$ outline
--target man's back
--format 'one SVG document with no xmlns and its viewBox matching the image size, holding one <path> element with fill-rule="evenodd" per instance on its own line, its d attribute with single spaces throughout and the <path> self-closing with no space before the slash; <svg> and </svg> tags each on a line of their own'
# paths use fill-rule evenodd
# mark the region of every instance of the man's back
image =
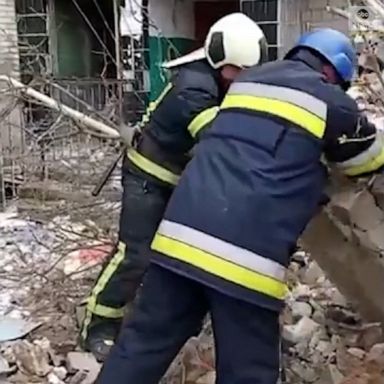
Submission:
<svg viewBox="0 0 384 384">
<path fill-rule="evenodd" d="M 336 87 L 325 83 L 319 74 L 300 62 L 282 61 L 269 64 L 257 69 L 251 69 L 240 76 L 232 87 L 223 105 L 223 110 L 197 147 L 194 157 L 172 198 L 168 210 L 175 212 L 173 204 L 182 198 L 188 201 L 188 210 L 179 211 L 177 219 L 185 222 L 185 215 L 189 224 L 195 224 L 208 233 L 269 257 L 287 263 L 290 252 L 302 230 L 316 209 L 322 194 L 326 173 L 320 159 L 324 146 L 323 137 L 317 137 L 311 130 L 310 119 L 315 120 L 312 125 L 317 129 L 323 129 L 325 134 L 325 121 L 333 112 L 336 96 L 338 103 L 344 102 L 344 109 L 353 108 L 353 103 Z M 237 90 L 241 89 L 240 101 L 244 102 L 244 92 L 247 88 L 260 94 L 250 101 L 255 106 L 255 100 L 261 107 L 257 110 L 239 110 L 233 105 L 226 108 L 227 99 L 237 95 Z M 293 107 L 301 102 L 309 107 L 319 108 L 323 122 L 308 110 L 309 117 L 300 126 L 279 115 L 280 111 L 293 119 L 305 118 L 305 111 Z M 273 101 L 281 101 L 280 110 L 268 110 L 270 103 L 274 109 Z"/>
</svg>

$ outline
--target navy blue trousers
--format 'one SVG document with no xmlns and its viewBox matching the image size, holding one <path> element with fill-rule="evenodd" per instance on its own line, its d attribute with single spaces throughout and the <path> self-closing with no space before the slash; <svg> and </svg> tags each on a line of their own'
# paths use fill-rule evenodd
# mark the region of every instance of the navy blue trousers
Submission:
<svg viewBox="0 0 384 384">
<path fill-rule="evenodd" d="M 279 314 L 222 294 L 195 281 L 194 281 L 152 263 L 144 280 L 143 290 L 139 296 L 131 318 L 124 324 L 119 337 L 95 384 L 158 384 L 176 355 L 188 339 L 198 331 L 205 316 L 209 312 L 211 316 L 215 342 L 216 356 L 217 384 L 276 384 L 279 374 Z"/>
</svg>

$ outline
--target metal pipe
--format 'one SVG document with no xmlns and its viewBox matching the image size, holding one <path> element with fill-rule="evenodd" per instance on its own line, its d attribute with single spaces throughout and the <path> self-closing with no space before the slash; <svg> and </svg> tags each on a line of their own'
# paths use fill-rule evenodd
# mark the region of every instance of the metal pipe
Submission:
<svg viewBox="0 0 384 384">
<path fill-rule="evenodd" d="M 84 125 L 93 130 L 97 131 L 114 139 L 120 139 L 120 133 L 115 129 L 103 123 L 88 116 L 83 113 L 73 109 L 34 89 L 25 85 L 17 80 L 5 75 L 0 75 L 0 81 L 6 82 L 15 89 L 21 92 L 27 96 L 37 100 L 47 107 L 59 112 L 60 112 L 78 122 L 79 123 Z"/>
</svg>

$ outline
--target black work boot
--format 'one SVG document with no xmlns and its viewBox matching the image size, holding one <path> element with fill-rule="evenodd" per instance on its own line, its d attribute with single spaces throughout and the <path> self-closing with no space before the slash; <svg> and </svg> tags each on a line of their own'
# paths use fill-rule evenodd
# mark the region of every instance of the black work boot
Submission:
<svg viewBox="0 0 384 384">
<path fill-rule="evenodd" d="M 96 317 L 97 318 L 92 320 L 92 324 L 88 327 L 87 338 L 81 340 L 81 345 L 84 350 L 93 354 L 98 362 L 103 363 L 106 359 L 118 335 L 120 328 L 121 324 L 120 320 L 100 318 Z"/>
</svg>

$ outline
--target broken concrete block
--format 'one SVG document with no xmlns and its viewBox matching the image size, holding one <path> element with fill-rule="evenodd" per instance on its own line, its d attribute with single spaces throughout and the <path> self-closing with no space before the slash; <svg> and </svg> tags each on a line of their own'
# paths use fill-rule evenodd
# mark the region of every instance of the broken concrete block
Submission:
<svg viewBox="0 0 384 384">
<path fill-rule="evenodd" d="M 324 273 L 317 263 L 315 262 L 311 262 L 307 269 L 306 268 L 302 275 L 302 282 L 308 285 L 313 285 L 317 283 L 320 278 L 324 277 Z"/>
<path fill-rule="evenodd" d="M 296 361 L 292 363 L 291 370 L 300 378 L 300 382 L 311 383 L 315 382 L 318 377 L 318 376 L 315 370 L 304 363 L 299 361 Z"/>
<path fill-rule="evenodd" d="M 27 341 L 20 341 L 15 344 L 13 348 L 16 359 L 16 363 L 21 372 L 26 374 L 35 376 L 40 377 L 44 377 L 50 372 L 52 368 L 49 363 L 49 356 L 47 352 L 41 346 L 32 344 Z"/>
<path fill-rule="evenodd" d="M 357 191 L 354 187 L 343 192 L 334 195 L 330 203 L 331 212 L 342 224 L 349 225 L 356 225 L 363 230 L 368 230 L 376 227 L 384 220 L 384 213 L 376 204 L 374 197 L 365 189 Z"/>
<path fill-rule="evenodd" d="M 297 324 L 285 326 L 283 329 L 283 338 L 288 341 L 294 344 L 301 343 L 299 342 L 309 341 L 316 331 L 321 326 L 308 317 L 303 317 Z"/>
<path fill-rule="evenodd" d="M 65 382 L 58 377 L 52 372 L 47 376 L 48 384 L 65 384 Z"/>
<path fill-rule="evenodd" d="M 12 373 L 16 370 L 12 368 L 11 368 L 8 361 L 3 357 L 0 354 L 0 384 L 1 384 L 1 380 L 5 380 L 8 374 Z"/>
<path fill-rule="evenodd" d="M 366 354 L 367 353 L 363 350 L 359 348 L 349 348 L 347 351 L 348 354 L 353 357 L 359 360 L 363 360 L 365 358 Z"/>
<path fill-rule="evenodd" d="M 85 377 L 81 384 L 93 384 L 97 377 L 101 368 L 101 364 L 98 363 L 95 358 L 91 353 L 75 352 L 70 352 L 67 356 L 67 370 L 71 373 L 81 372 L 85 374 Z"/>
<path fill-rule="evenodd" d="M 365 359 L 367 366 L 376 367 L 380 369 L 384 370 L 384 344 L 376 344 L 378 345 L 373 346 L 369 352 L 366 356 L 366 359 Z"/>
<path fill-rule="evenodd" d="M 293 319 L 298 320 L 304 317 L 311 317 L 312 313 L 312 308 L 309 303 L 303 302 L 294 302 L 290 307 Z"/>
<path fill-rule="evenodd" d="M 196 384 L 215 384 L 216 382 L 216 372 L 212 371 L 209 372 L 201 377 L 196 381 Z"/>
<path fill-rule="evenodd" d="M 373 195 L 375 198 L 377 204 L 383 211 L 384 209 L 384 176 L 382 175 L 378 175 L 375 179 L 375 180 L 372 186 L 371 191 Z"/>
<path fill-rule="evenodd" d="M 327 365 L 318 381 L 316 381 L 316 384 L 341 384 L 344 378 L 344 377 L 340 372 L 335 365 L 331 364 L 330 364 L 328 365 Z"/>
<path fill-rule="evenodd" d="M 384 290 L 384 264 L 378 254 L 368 249 L 363 245 L 359 244 L 351 239 L 345 238 L 344 234 L 341 232 L 337 223 L 327 210 L 323 210 L 318 216 L 314 218 L 307 228 L 304 234 L 302 240 L 307 249 L 311 251 L 311 255 L 318 263 L 321 268 L 327 275 L 349 302 L 356 305 L 365 319 L 374 322 L 384 322 L 384 308 L 382 298 L 382 293 Z"/>
<path fill-rule="evenodd" d="M 382 342 L 383 342 L 383 331 L 382 326 L 379 322 L 375 324 L 367 324 L 360 330 L 358 340 L 358 345 L 363 349 L 368 352 L 373 346 Z"/>
<path fill-rule="evenodd" d="M 68 373 L 67 372 L 66 368 L 62 367 L 55 367 L 54 369 L 53 367 L 52 373 L 54 373 L 60 380 L 64 380 L 67 376 Z"/>
</svg>

